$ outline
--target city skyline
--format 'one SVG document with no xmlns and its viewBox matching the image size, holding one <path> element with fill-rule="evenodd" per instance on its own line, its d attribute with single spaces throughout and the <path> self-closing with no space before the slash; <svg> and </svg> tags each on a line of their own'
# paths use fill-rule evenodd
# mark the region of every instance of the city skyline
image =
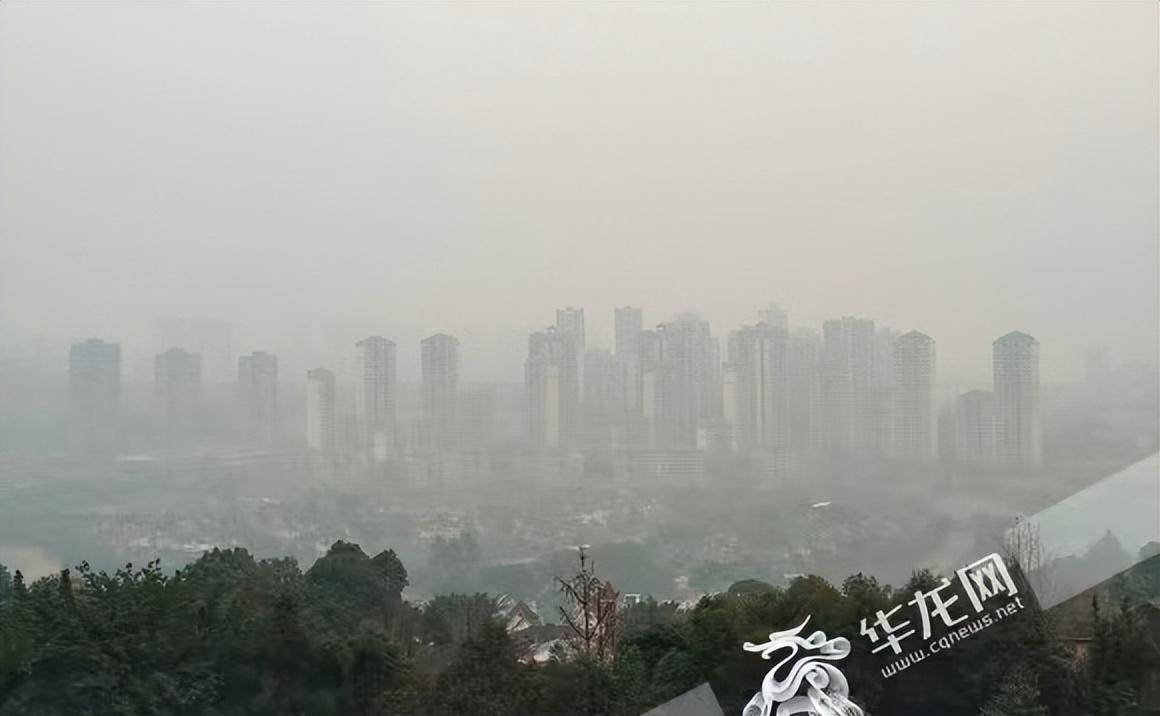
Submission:
<svg viewBox="0 0 1160 716">
<path fill-rule="evenodd" d="M 532 321 L 521 327 L 514 323 L 464 324 L 453 321 L 430 324 L 385 318 L 354 320 L 338 318 L 306 321 L 289 330 L 195 315 L 168 315 L 135 322 L 138 327 L 115 333 L 81 329 L 65 336 L 42 333 L 0 335 L 0 352 L 55 345 L 65 347 L 94 338 L 119 343 L 125 354 L 125 377 L 151 375 L 153 356 L 174 346 L 202 353 L 207 382 L 232 382 L 238 356 L 261 351 L 301 356 L 321 351 L 336 355 L 360 336 L 379 334 L 399 336 L 399 377 L 407 383 L 421 381 L 420 341 L 424 337 L 440 333 L 457 336 L 470 349 L 461 367 L 461 376 L 468 381 L 522 381 L 522 359 L 528 334 L 552 325 L 550 308 L 539 322 Z M 1094 340 L 1079 342 L 1073 336 L 1062 344 L 1048 343 L 1050 349 L 1042 356 L 1041 375 L 1049 383 L 1081 382 L 1090 368 L 1092 351 L 1101 351 L 1116 362 L 1160 367 L 1160 353 L 1147 354 L 1126 350 L 1121 345 Z M 635 305 L 627 307 L 642 312 L 642 325 L 649 329 L 678 319 L 682 315 L 695 315 L 707 320 L 722 339 L 736 327 L 753 323 L 772 306 L 780 311 L 790 330 L 812 330 L 818 332 L 831 316 L 810 323 L 777 302 L 757 300 L 735 323 L 721 323 L 693 307 L 668 314 Z M 989 341 L 1013 329 L 1008 323 L 983 340 L 955 351 L 946 346 L 940 378 L 963 383 L 974 383 L 990 380 L 992 369 Z M 588 346 L 616 351 L 616 311 L 626 307 L 616 302 L 603 313 L 584 308 L 588 316 L 585 325 Z M 938 333 L 928 326 L 916 326 L 905 321 L 897 323 L 875 317 L 876 323 L 905 331 L 915 330 L 935 337 Z M 325 349 L 320 349 L 316 335 L 329 333 L 348 335 L 352 340 L 325 339 Z M 202 333 L 189 333 L 208 326 L 222 333 L 220 337 Z M 864 311 L 843 311 L 836 316 L 874 315 Z M 1021 329 L 1039 337 L 1043 333 L 1025 324 Z M 185 339 L 170 340 L 175 335 Z"/>
<path fill-rule="evenodd" d="M 140 322 L 144 330 L 118 334 L 83 330 L 71 336 L 28 335 L 0 344 L 0 356 L 5 350 L 14 356 L 28 350 L 30 356 L 96 339 L 118 344 L 123 354 L 122 378 L 141 381 L 153 374 L 153 356 L 175 347 L 202 355 L 203 379 L 208 383 L 234 382 L 238 358 L 247 354 L 269 352 L 291 360 L 296 374 L 324 364 L 342 374 L 351 345 L 369 335 L 397 336 L 399 382 L 421 383 L 421 339 L 438 334 L 455 335 L 465 346 L 460 368 L 460 379 L 470 382 L 522 382 L 527 335 L 553 325 L 549 308 L 542 322 L 520 328 L 500 323 L 491 326 L 469 325 L 454 330 L 443 324 L 426 330 L 419 324 L 384 319 L 357 321 L 340 320 L 312 321 L 285 335 L 258 327 L 252 332 L 244 325 L 213 317 L 167 315 Z M 617 344 L 616 313 L 630 309 L 644 328 L 652 329 L 690 315 L 707 321 L 724 349 L 729 333 L 739 327 L 767 321 L 772 310 L 788 330 L 821 333 L 830 316 L 810 325 L 775 302 L 759 302 L 736 324 L 721 324 L 690 308 L 669 316 L 638 306 L 612 305 L 605 316 L 585 309 L 586 347 L 615 352 Z M 1155 369 L 1159 362 L 1121 350 L 1121 346 L 1093 341 L 1064 348 L 1051 344 L 1041 358 L 1041 376 L 1045 383 L 1083 382 L 1095 363 L 1141 364 Z M 965 350 L 968 357 L 940 348 L 940 383 L 963 385 L 990 383 L 992 376 L 991 336 Z M 904 332 L 912 331 L 934 336 L 938 335 L 926 327 L 893 324 L 874 317 L 875 324 Z M 1010 324 L 995 333 L 996 337 L 1012 331 Z M 871 314 L 855 311 L 839 314 L 844 317 Z M 1041 335 L 1028 325 L 1014 329 Z"/>
<path fill-rule="evenodd" d="M 836 326 L 851 321 L 869 321 L 879 330 L 889 332 L 889 340 L 908 335 L 938 341 L 935 337 L 918 328 L 898 329 L 876 319 L 847 314 L 824 320 L 813 326 L 787 320 L 788 313 L 775 302 L 753 310 L 750 318 L 731 326 L 721 326 L 706 319 L 699 312 L 688 310 L 652 325 L 642 319 L 643 309 L 636 306 L 618 306 L 611 309 L 613 331 L 607 334 L 601 332 L 594 343 L 585 335 L 586 309 L 578 307 L 555 309 L 558 320 L 569 320 L 568 315 L 579 314 L 579 343 L 575 344 L 577 372 L 584 373 L 584 354 L 594 351 L 607 352 L 610 357 L 639 360 L 642 351 L 647 350 L 649 337 L 686 321 L 695 321 L 705 326 L 706 336 L 717 344 L 721 366 L 725 366 L 731 336 L 758 328 L 778 327 L 792 344 L 794 337 L 824 338 L 828 325 Z M 234 383 L 246 360 L 267 357 L 300 360 L 293 346 L 278 348 L 249 339 L 227 322 L 214 319 L 179 319 L 196 323 L 217 322 L 224 328 L 225 343 L 203 343 L 184 341 L 147 341 L 145 345 L 132 343 L 116 336 L 88 334 L 58 341 L 66 350 L 105 344 L 118 348 L 122 380 L 154 375 L 154 358 L 174 348 L 200 357 L 203 383 Z M 443 338 L 462 343 L 463 336 L 447 330 L 420 332 L 408 325 L 399 332 L 414 337 L 413 341 L 389 338 L 390 331 L 374 333 L 336 345 L 333 358 L 314 362 L 297 374 L 321 367 L 335 372 L 338 377 L 356 375 L 359 343 L 365 340 L 382 340 L 390 344 L 392 369 L 395 382 L 418 385 L 423 382 L 423 344 L 432 339 Z M 555 334 L 557 340 L 564 340 L 569 334 L 559 323 L 546 323 L 510 338 L 521 350 L 519 359 L 512 364 L 521 370 L 509 370 L 509 376 L 462 376 L 462 362 L 475 351 L 457 345 L 455 349 L 456 382 L 524 382 L 523 367 L 528 337 L 537 333 Z M 1062 383 L 1090 381 L 1094 371 L 1107 371 L 1111 364 L 1141 364 L 1150 368 L 1159 367 L 1146 361 L 1136 361 L 1118 354 L 1114 345 L 1091 343 L 1084 346 L 1079 357 L 1083 365 L 1077 373 L 1056 381 Z M 228 357 L 237 367 L 217 381 L 207 379 L 205 365 L 207 352 Z M 994 336 L 973 351 L 987 354 L 986 370 L 965 381 L 993 383 L 994 350 Z M 149 360 L 150 372 L 129 371 L 125 356 L 130 353 Z M 934 383 L 948 385 L 964 384 L 965 376 L 955 375 L 946 382 L 941 374 L 944 352 L 939 350 L 940 373 Z M 246 351 L 231 352 L 232 343 L 260 346 Z M 39 341 L 31 346 L 36 351 L 46 350 L 56 342 Z M 891 370 L 892 358 L 887 357 L 879 361 L 884 370 Z M 1014 333 L 1028 335 L 1024 330 L 1007 328 L 999 337 Z M 583 376 L 577 379 L 576 395 L 583 396 Z M 616 325 L 625 318 L 625 327 Z M 631 345 L 620 346 L 622 339 Z M 626 338 L 635 331 L 636 338 Z M 518 329 L 504 329 L 513 333 Z"/>
<path fill-rule="evenodd" d="M 686 313 L 653 329 L 644 328 L 641 309 L 628 306 L 615 309 L 615 350 L 587 345 L 583 307 L 556 309 L 556 324 L 528 335 L 524 369 L 521 443 L 534 450 L 611 449 L 652 455 L 653 469 L 691 469 L 682 451 L 734 452 L 758 457 L 768 475 L 780 480 L 810 467 L 821 455 L 896 460 L 916 464 L 950 463 L 984 469 L 1036 470 L 1043 464 L 1039 341 L 1022 331 L 1011 331 L 993 340 L 991 390 L 953 390 L 938 383 L 937 340 L 917 330 L 902 332 L 853 316 L 824 321 L 820 331 L 791 327 L 785 309 L 771 303 L 755 311 L 757 322 L 718 332 L 696 314 Z M 322 464 L 344 455 L 375 465 L 410 454 L 454 452 L 460 445 L 488 446 L 463 436 L 490 434 L 496 406 L 477 408 L 462 421 L 460 403 L 469 395 L 460 379 L 461 345 L 457 337 L 438 332 L 421 340 L 420 398 L 398 379 L 397 342 L 376 334 L 353 343 L 353 360 L 338 372 L 321 365 L 305 372 L 303 424 L 283 429 L 278 395 L 287 386 L 304 385 L 298 378 L 279 380 L 279 356 L 263 350 L 237 357 L 239 432 L 250 447 L 271 450 L 295 435 Z M 118 413 L 121 387 L 121 349 L 118 344 L 92 339 L 73 344 L 70 354 L 73 435 L 93 435 Z M 169 451 L 191 442 L 204 403 L 202 355 L 174 347 L 155 356 L 154 385 Z M 1089 351 L 1089 376 L 1109 376 L 1106 351 Z"/>
<path fill-rule="evenodd" d="M 576 359 L 579 370 L 583 370 L 583 352 L 604 351 L 615 357 L 637 358 L 648 349 L 649 336 L 685 322 L 693 322 L 706 326 L 707 336 L 719 343 L 722 364 L 726 363 L 725 357 L 730 337 L 735 333 L 760 328 L 776 328 L 790 337 L 809 335 L 823 339 L 827 324 L 852 320 L 870 321 L 878 328 L 890 331 L 892 339 L 911 333 L 931 338 L 925 331 L 914 329 L 899 330 L 876 319 L 847 314 L 824 320 L 813 326 L 785 320 L 787 314 L 776 302 L 752 310 L 752 317 L 730 326 L 722 326 L 706 319 L 696 310 L 686 310 L 668 319 L 651 324 L 640 319 L 644 309 L 633 306 L 614 307 L 610 312 L 615 318 L 608 323 L 614 326 L 618 313 L 632 311 L 629 327 L 636 320 L 637 344 L 618 352 L 615 332 L 605 336 L 602 332 L 595 343 L 582 334 Z M 189 342 L 185 341 L 148 341 L 143 345 L 112 335 L 83 334 L 79 337 L 58 340 L 66 349 L 83 347 L 86 343 L 96 347 L 102 344 L 118 347 L 122 366 L 121 378 L 126 379 L 125 362 L 126 346 L 149 357 L 150 367 L 149 376 L 153 375 L 153 358 L 174 349 L 202 357 L 202 382 L 234 383 L 240 373 L 248 369 L 247 360 L 261 360 L 266 357 L 284 358 L 293 353 L 293 347 L 280 349 L 254 341 L 235 329 L 228 332 L 228 342 L 222 344 Z M 337 358 L 338 365 L 314 366 L 354 375 L 357 369 L 346 361 L 349 357 L 357 360 L 359 343 L 365 340 L 386 341 L 396 354 L 407 347 L 413 348 L 414 366 L 393 358 L 398 374 L 405 366 L 412 369 L 410 378 L 403 382 L 422 383 L 422 345 L 430 339 L 453 339 L 461 342 L 461 336 L 446 329 L 417 334 L 415 326 L 408 326 L 400 332 L 417 335 L 411 346 L 405 338 L 396 339 L 389 337 L 390 331 L 380 331 L 341 344 L 341 352 L 350 354 Z M 1137 363 L 1117 355 L 1113 345 L 1091 343 L 1082 350 L 1083 368 L 1070 382 L 1077 382 L 1090 377 L 1094 362 L 1102 362 L 1105 371 L 1110 363 Z M 223 349 L 235 367 L 219 381 L 206 380 L 205 365 L 207 353 L 222 353 Z M 542 332 L 555 333 L 562 341 L 568 334 L 558 323 L 545 322 L 542 327 L 528 329 L 518 340 L 525 349 L 529 335 Z M 582 324 L 587 311 L 583 308 L 569 306 L 565 309 L 555 309 L 558 317 L 573 312 L 580 314 Z M 986 380 L 991 381 L 993 351 L 990 346 L 987 351 Z M 523 379 L 518 375 L 510 380 L 499 378 L 475 378 L 482 382 L 519 382 Z M 29 345 L 36 351 L 55 345 L 57 341 L 39 341 Z M 229 347 L 233 343 L 262 346 L 258 348 L 232 352 Z M 779 323 L 770 324 L 771 311 Z M 222 321 L 220 325 L 233 329 L 232 324 Z M 198 322 L 217 319 L 182 319 Z M 583 393 L 582 378 L 578 388 L 578 395 Z M 1000 335 L 1014 332 L 1009 329 Z M 19 343 L 8 348 L 19 348 Z M 994 336 L 985 345 L 994 341 Z M 67 359 L 62 365 L 67 367 Z"/>
</svg>

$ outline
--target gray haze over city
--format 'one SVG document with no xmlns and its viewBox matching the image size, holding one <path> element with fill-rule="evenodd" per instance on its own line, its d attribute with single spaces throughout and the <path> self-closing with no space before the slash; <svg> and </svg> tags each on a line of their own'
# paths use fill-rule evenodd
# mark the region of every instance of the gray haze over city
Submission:
<svg viewBox="0 0 1160 716">
<path fill-rule="evenodd" d="M 912 569 L 974 558 L 1021 513 L 1035 513 L 1134 464 L 1155 471 L 1160 304 L 1160 155 L 1157 11 L 1155 4 L 153 4 L 0 4 L 0 561 L 37 574 L 85 559 L 104 565 L 158 558 L 175 567 L 217 544 L 310 562 L 337 538 L 400 552 L 419 598 L 450 589 L 507 593 L 537 605 L 574 545 L 587 543 L 624 591 L 687 600 L 748 577 L 777 581 L 814 570 L 833 580 L 860 570 L 902 582 Z"/>
</svg>

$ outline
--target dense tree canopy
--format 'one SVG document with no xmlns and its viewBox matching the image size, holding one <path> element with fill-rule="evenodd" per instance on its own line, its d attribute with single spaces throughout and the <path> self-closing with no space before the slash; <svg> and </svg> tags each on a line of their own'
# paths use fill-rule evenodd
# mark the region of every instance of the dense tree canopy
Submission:
<svg viewBox="0 0 1160 716">
<path fill-rule="evenodd" d="M 156 562 L 105 573 L 83 564 L 26 586 L 21 575 L 0 568 L 0 714 L 358 714 L 526 716 L 634 716 L 707 680 L 728 713 L 737 713 L 757 689 L 770 663 L 739 647 L 810 619 L 810 628 L 849 638 L 855 651 L 841 666 L 854 688 L 853 698 L 871 714 L 1056 715 L 1126 713 L 1139 698 L 1139 685 L 1160 669 L 1156 612 L 1148 600 L 1157 565 L 1151 560 L 1113 584 L 1115 599 L 1096 600 L 1088 611 L 1092 634 L 1086 660 L 1067 648 L 1051 615 L 1030 609 L 895 678 L 884 680 L 858 629 L 859 619 L 903 602 L 940 581 L 935 575 L 920 571 L 899 591 L 859 573 L 836 587 L 817 577 L 802 577 L 783 588 L 748 579 L 687 609 L 648 600 L 625 608 L 618 618 L 621 634 L 614 658 L 596 659 L 577 651 L 537 664 L 528 662 L 521 633 L 508 634 L 488 595 L 443 595 L 420 607 L 403 599 L 408 572 L 390 549 L 370 558 L 358 545 L 338 542 L 305 573 L 293 560 L 257 560 L 243 549 L 215 550 L 169 576 Z"/>
</svg>

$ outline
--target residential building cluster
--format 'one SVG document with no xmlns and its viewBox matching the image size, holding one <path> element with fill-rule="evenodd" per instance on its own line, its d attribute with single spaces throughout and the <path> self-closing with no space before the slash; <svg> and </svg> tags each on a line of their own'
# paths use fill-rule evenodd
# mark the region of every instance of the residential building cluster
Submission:
<svg viewBox="0 0 1160 716">
<path fill-rule="evenodd" d="M 615 339 L 611 350 L 588 345 L 583 308 L 559 308 L 554 324 L 528 336 L 523 385 L 499 390 L 461 384 L 461 342 L 441 332 L 420 341 L 421 383 L 411 399 L 399 384 L 395 341 L 372 335 L 354 343 L 346 370 L 319 367 L 307 370 L 299 390 L 304 408 L 290 426 L 279 402 L 287 387 L 274 353 L 260 351 L 236 359 L 238 432 L 251 449 L 278 450 L 293 442 L 317 458 L 376 465 L 420 454 L 446 455 L 494 447 L 500 440 L 492 426 L 499 410 L 518 411 L 523 428 L 515 441 L 505 432 L 504 444 L 536 455 L 604 450 L 635 471 L 693 475 L 704 469 L 704 455 L 741 454 L 772 476 L 788 476 L 826 460 L 888 459 L 920 464 L 942 460 L 980 469 L 1028 470 L 1042 464 L 1038 341 L 1015 331 L 993 341 L 993 389 L 967 391 L 941 412 L 936 403 L 937 355 L 935 339 L 919 331 L 897 332 L 865 318 L 845 317 L 823 322 L 820 331 L 790 327 L 786 312 L 774 305 L 757 313 L 757 322 L 737 327 L 721 340 L 702 317 L 689 313 L 646 329 L 641 308 L 617 308 L 614 315 Z M 72 345 L 70 363 L 73 444 L 81 449 L 114 448 L 121 385 L 120 346 L 92 338 Z M 156 356 L 154 363 L 155 414 L 167 449 L 179 450 L 193 441 L 202 401 L 204 355 L 175 346 Z"/>
</svg>

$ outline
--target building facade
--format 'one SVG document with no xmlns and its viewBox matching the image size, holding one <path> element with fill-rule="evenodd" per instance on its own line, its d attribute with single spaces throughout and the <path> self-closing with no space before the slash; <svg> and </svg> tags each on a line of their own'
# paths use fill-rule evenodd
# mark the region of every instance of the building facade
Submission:
<svg viewBox="0 0 1160 716">
<path fill-rule="evenodd" d="M 823 322 L 822 380 L 823 384 L 825 449 L 832 455 L 865 456 L 876 454 L 878 446 L 878 415 L 875 391 L 875 326 L 873 320 L 848 317 Z"/>
<path fill-rule="evenodd" d="M 396 344 L 380 336 L 371 336 L 356 343 L 354 386 L 355 394 L 355 413 L 358 436 L 358 448 L 363 457 L 371 462 L 381 462 L 395 454 L 397 380 Z"/>
<path fill-rule="evenodd" d="M 121 350 L 119 344 L 110 343 L 97 339 L 72 344 L 69 356 L 70 398 L 70 440 L 73 449 L 87 454 L 115 452 L 118 446 L 121 391 Z"/>
<path fill-rule="evenodd" d="M 736 331 L 729 337 L 727 372 L 730 376 L 731 405 L 725 407 L 731 412 L 737 444 L 742 450 L 768 453 L 788 461 L 790 426 L 790 402 L 788 360 L 788 336 L 785 329 L 761 323 L 756 326 L 747 326 Z"/>
<path fill-rule="evenodd" d="M 1002 467 L 1013 469 L 1035 469 L 1042 465 L 1042 427 L 1040 409 L 1039 359 L 1039 342 L 1030 335 L 1016 331 L 1003 336 L 993 342 L 993 381 L 999 433 L 998 460 Z"/>
<path fill-rule="evenodd" d="M 933 462 L 937 457 L 937 415 L 935 410 L 936 352 L 935 340 L 920 332 L 911 331 L 894 339 L 893 362 L 893 426 L 889 453 L 902 460 L 921 462 Z"/>
<path fill-rule="evenodd" d="M 571 413 L 579 407 L 574 404 L 565 407 L 565 401 L 575 401 L 575 395 L 562 389 L 562 373 L 571 368 L 566 357 L 570 342 L 559 335 L 555 326 L 529 335 L 528 354 L 525 364 L 525 382 L 527 405 L 527 428 L 529 443 L 535 449 L 554 449 L 562 446 L 567 413 Z"/>
<path fill-rule="evenodd" d="M 338 446 L 337 431 L 336 399 L 337 395 L 335 373 L 322 367 L 307 371 L 306 402 L 306 442 L 308 450 L 323 455 L 334 455 Z"/>
<path fill-rule="evenodd" d="M 948 447 L 953 462 L 965 467 L 987 470 L 995 468 L 998 463 L 998 451 L 999 433 L 997 418 L 995 397 L 992 392 L 983 390 L 972 390 L 961 395 L 956 399 L 953 421 L 954 445 Z"/>
<path fill-rule="evenodd" d="M 172 450 L 188 447 L 192 444 L 201 418 L 202 364 L 200 355 L 188 352 L 180 348 L 172 348 L 154 358 L 154 379 L 157 402 L 163 428 L 166 448 Z"/>
<path fill-rule="evenodd" d="M 426 446 L 435 450 L 448 450 L 456 446 L 458 434 L 457 414 L 460 367 L 460 342 L 454 337 L 440 332 L 421 341 L 422 407 Z"/>
<path fill-rule="evenodd" d="M 276 446 L 278 435 L 278 361 L 276 356 L 267 352 L 259 351 L 247 356 L 241 356 L 238 360 L 238 381 L 239 403 L 248 440 L 252 447 L 267 449 Z"/>
</svg>

